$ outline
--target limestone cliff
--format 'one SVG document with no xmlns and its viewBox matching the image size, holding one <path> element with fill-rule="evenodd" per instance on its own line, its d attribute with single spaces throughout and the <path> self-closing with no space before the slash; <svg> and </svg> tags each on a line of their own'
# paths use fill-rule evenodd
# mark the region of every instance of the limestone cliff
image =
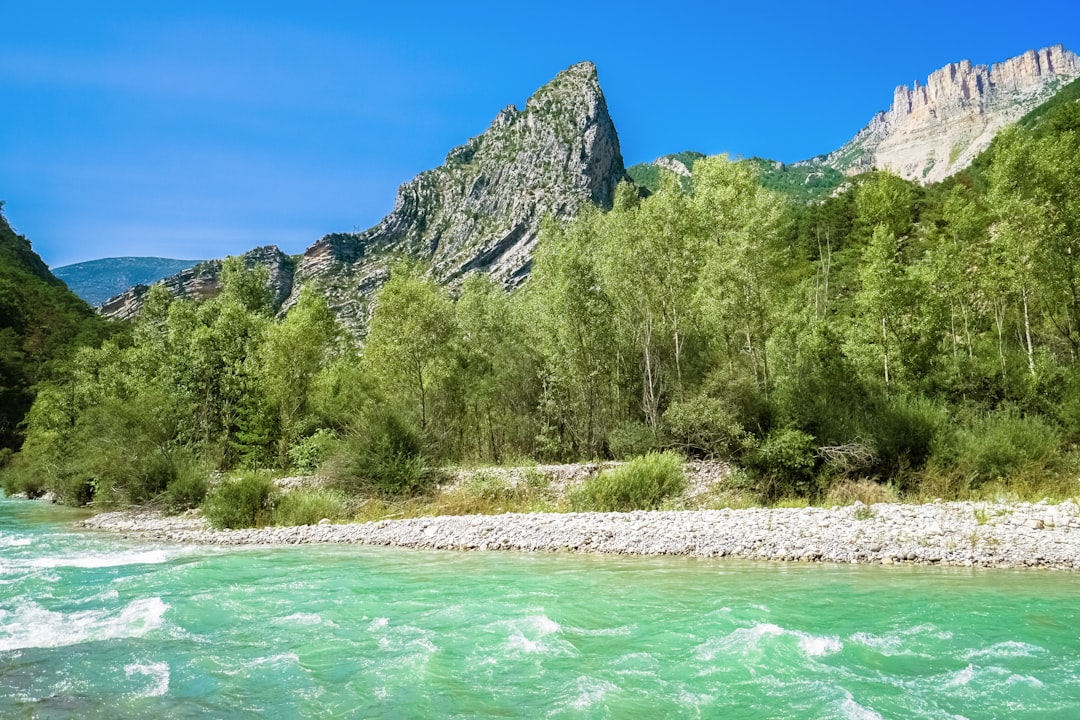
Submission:
<svg viewBox="0 0 1080 720">
<path fill-rule="evenodd" d="M 443 166 L 422 173 L 399 189 L 393 211 L 376 226 L 360 234 L 331 234 L 309 247 L 299 265 L 297 289 L 313 281 L 323 286 L 344 319 L 362 320 L 371 293 L 386 279 L 390 262 L 401 256 L 428 262 L 433 275 L 440 282 L 453 284 L 471 272 L 486 272 L 510 287 L 527 277 L 541 219 L 546 215 L 572 217 L 586 202 L 610 207 L 616 184 L 625 176 L 618 139 L 592 62 L 571 66 L 530 97 L 522 111 L 511 105 L 501 110 L 485 132 L 449 152 Z"/>
<path fill-rule="evenodd" d="M 931 74 L 924 85 L 900 86 L 895 89 L 891 108 L 875 115 L 868 125 L 840 149 L 812 161 L 851 174 L 874 169 L 886 169 L 908 179 L 926 183 L 939 181 L 968 166 L 977 155 L 987 148 L 997 131 L 1018 119 L 1054 94 L 1062 86 L 1080 75 L 1080 57 L 1058 44 L 1038 51 L 1033 50 L 991 66 L 973 64 L 967 60 L 947 65 Z"/>
<path fill-rule="evenodd" d="M 562 218 L 573 216 L 586 202 L 609 207 L 617 184 L 625 175 L 618 139 L 593 63 L 585 62 L 569 67 L 528 99 L 523 110 L 510 105 L 498 113 L 488 130 L 449 152 L 444 165 L 422 173 L 399 189 L 393 211 L 374 227 L 361 233 L 334 233 L 321 238 L 302 255 L 281 306 L 288 309 L 304 286 L 315 286 L 326 295 L 341 319 L 357 329 L 364 325 L 373 293 L 384 282 L 395 259 L 407 258 L 426 264 L 437 281 L 454 285 L 470 272 L 486 272 L 510 287 L 527 277 L 540 223 L 547 214 Z M 178 294 L 198 296 L 217 282 L 211 268 L 201 276 L 175 277 L 163 281 Z M 104 314 L 125 317 L 138 307 L 137 293 L 130 292 L 105 304 Z"/>
</svg>

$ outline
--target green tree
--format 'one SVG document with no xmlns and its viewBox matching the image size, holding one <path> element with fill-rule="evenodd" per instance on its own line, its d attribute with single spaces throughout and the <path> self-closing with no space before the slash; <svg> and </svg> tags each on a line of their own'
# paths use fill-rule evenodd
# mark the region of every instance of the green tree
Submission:
<svg viewBox="0 0 1080 720">
<path fill-rule="evenodd" d="M 789 281 L 790 253 L 784 243 L 789 216 L 787 206 L 781 197 L 760 187 L 753 166 L 729 162 L 724 156 L 700 161 L 694 167 L 694 206 L 703 229 L 705 264 L 697 293 L 723 358 L 730 364 L 745 357 L 763 393 L 767 396 L 772 382 L 767 342 L 777 323 L 783 288 Z"/>
<path fill-rule="evenodd" d="M 421 275 L 417 269 L 400 265 L 392 272 L 390 280 L 378 291 L 375 300 L 375 309 L 363 350 L 364 361 L 371 374 L 385 383 L 385 387 L 400 392 L 409 397 L 422 431 L 426 430 L 431 419 L 431 396 L 446 373 L 454 334 L 454 309 L 447 293 L 429 278 Z"/>
</svg>

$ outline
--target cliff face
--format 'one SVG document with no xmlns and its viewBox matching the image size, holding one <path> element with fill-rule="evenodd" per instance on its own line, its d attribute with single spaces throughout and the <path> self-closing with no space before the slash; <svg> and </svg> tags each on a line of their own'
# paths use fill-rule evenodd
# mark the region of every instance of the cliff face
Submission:
<svg viewBox="0 0 1080 720">
<path fill-rule="evenodd" d="M 217 295 L 221 290 L 220 278 L 223 260 L 210 260 L 181 271 L 162 280 L 158 284 L 164 285 L 175 297 L 203 300 Z M 264 246 L 247 252 L 242 256 L 247 267 L 264 266 L 269 270 L 269 285 L 275 306 L 279 308 L 292 292 L 295 269 L 295 262 L 275 246 Z M 119 319 L 130 319 L 137 313 L 149 288 L 146 284 L 139 284 L 104 302 L 98 309 L 103 316 Z"/>
<path fill-rule="evenodd" d="M 816 162 L 852 174 L 877 168 L 889 170 L 905 178 L 925 183 L 939 181 L 968 166 L 977 155 L 987 148 L 997 131 L 1018 119 L 1054 94 L 1062 85 L 1080 76 L 1080 57 L 1058 45 L 1037 51 L 1033 50 L 992 66 L 974 65 L 968 60 L 950 64 L 930 74 L 925 85 L 897 86 L 890 110 L 880 112 L 846 145 Z"/>
<path fill-rule="evenodd" d="M 486 272 L 508 286 L 519 284 L 528 274 L 539 225 L 547 213 L 561 218 L 574 216 L 586 202 L 610 207 L 616 185 L 625 175 L 618 139 L 593 64 L 586 61 L 566 69 L 528 99 L 524 109 L 504 107 L 485 132 L 449 152 L 443 166 L 424 172 L 398 189 L 394 210 L 376 226 L 361 233 L 333 233 L 322 238 L 304 252 L 281 304 L 287 310 L 305 285 L 319 287 L 344 323 L 359 329 L 365 324 L 372 294 L 387 279 L 392 262 L 404 257 L 429 265 L 432 275 L 442 283 L 455 284 L 470 272 Z M 210 293 L 220 264 L 163 280 L 178 295 L 197 297 Z M 136 312 L 140 298 L 130 291 L 103 306 L 105 315 L 124 317 Z"/>
<path fill-rule="evenodd" d="M 403 256 L 429 263 L 435 279 L 452 285 L 471 272 L 486 272 L 510 287 L 527 277 L 541 219 L 548 214 L 561 218 L 573 216 L 586 202 L 609 207 L 624 169 L 617 136 L 592 62 L 571 66 L 530 97 L 522 111 L 511 105 L 501 110 L 485 133 L 450 151 L 443 166 L 422 173 L 398 190 L 394 210 L 376 226 L 360 234 L 334 234 L 321 239 L 306 251 L 298 269 L 296 289 L 313 282 L 322 286 L 344 320 L 362 323 L 371 294 L 387 278 L 391 261 Z"/>
</svg>

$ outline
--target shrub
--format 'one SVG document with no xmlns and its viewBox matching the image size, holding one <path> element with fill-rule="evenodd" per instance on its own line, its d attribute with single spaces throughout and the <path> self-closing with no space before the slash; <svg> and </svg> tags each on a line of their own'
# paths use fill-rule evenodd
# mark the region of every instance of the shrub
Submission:
<svg viewBox="0 0 1080 720">
<path fill-rule="evenodd" d="M 293 526 L 298 525 L 314 525 L 324 518 L 334 521 L 346 519 L 348 512 L 348 500 L 342 493 L 330 489 L 318 488 L 302 488 L 285 493 L 279 498 L 272 512 L 272 518 L 275 525 Z"/>
<path fill-rule="evenodd" d="M 926 399 L 901 397 L 890 401 L 875 414 L 869 429 L 875 439 L 876 470 L 885 477 L 895 477 L 908 469 L 917 470 L 923 467 L 931 455 L 933 443 L 948 425 L 948 415 L 944 408 Z"/>
<path fill-rule="evenodd" d="M 815 490 L 813 482 L 818 459 L 813 436 L 793 428 L 781 428 L 772 431 L 758 447 L 750 449 L 744 456 L 744 460 L 756 483 L 756 490 L 769 502 L 791 495 L 808 496 Z"/>
<path fill-rule="evenodd" d="M 624 459 L 644 454 L 654 449 L 657 444 L 657 438 L 653 431 L 646 425 L 642 423 L 626 423 L 611 430 L 608 436 L 608 444 L 612 457 L 619 459 Z"/>
<path fill-rule="evenodd" d="M 246 471 L 235 476 L 224 479 L 207 493 L 203 506 L 203 513 L 214 528 L 241 528 L 261 526 L 267 524 L 271 518 L 276 498 L 276 489 L 272 480 L 267 473 L 256 471 Z"/>
<path fill-rule="evenodd" d="M 825 505 L 850 505 L 858 501 L 868 506 L 874 504 L 896 502 L 898 498 L 896 491 L 891 485 L 885 485 L 869 480 L 843 480 L 836 483 L 829 488 L 825 496 Z"/>
<path fill-rule="evenodd" d="M 176 478 L 168 487 L 165 492 L 165 503 L 169 512 L 176 513 L 200 506 L 205 499 L 208 492 L 209 486 L 205 472 L 192 464 L 181 469 Z"/>
<path fill-rule="evenodd" d="M 462 490 L 465 494 L 480 500 L 495 502 L 512 499 L 516 494 L 515 489 L 508 479 L 495 473 L 481 471 L 473 474 L 463 483 Z"/>
<path fill-rule="evenodd" d="M 419 432 L 396 413 L 385 411 L 371 415 L 343 439 L 320 468 L 320 472 L 330 479 L 338 488 L 350 493 L 373 493 L 381 495 L 403 495 L 416 494 L 424 488 L 430 476 L 424 459 L 422 442 Z"/>
<path fill-rule="evenodd" d="M 674 443 L 686 453 L 710 458 L 715 456 L 730 457 L 737 454 L 742 447 L 747 434 L 738 418 L 738 413 L 731 407 L 717 398 L 699 396 L 686 400 L 673 403 L 664 414 L 664 421 Z"/>
<path fill-rule="evenodd" d="M 312 435 L 304 438 L 290 448 L 287 453 L 290 465 L 294 471 L 306 474 L 313 473 L 332 451 L 335 444 L 335 437 L 331 431 L 324 429 L 320 429 Z"/>
<path fill-rule="evenodd" d="M 604 472 L 578 487 L 570 496 L 571 507 L 576 511 L 624 511 L 656 509 L 666 500 L 682 492 L 686 486 L 686 479 L 683 468 L 683 460 L 678 454 L 669 451 L 661 453 L 652 453 L 636 458 L 621 466 Z"/>
<path fill-rule="evenodd" d="M 1023 417 L 1013 411 L 998 411 L 975 421 L 970 427 L 959 430 L 952 438 L 945 439 L 935 447 L 935 460 L 968 478 L 973 489 L 988 481 L 1013 478 L 1022 475 L 1057 473 L 1061 442 L 1058 431 L 1039 416 Z"/>
</svg>

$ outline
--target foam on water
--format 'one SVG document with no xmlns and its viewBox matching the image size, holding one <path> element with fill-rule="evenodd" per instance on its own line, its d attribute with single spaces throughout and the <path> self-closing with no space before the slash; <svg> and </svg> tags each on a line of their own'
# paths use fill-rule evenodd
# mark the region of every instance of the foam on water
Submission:
<svg viewBox="0 0 1080 720">
<path fill-rule="evenodd" d="M 496 626 L 508 628 L 509 634 L 506 643 L 506 648 L 517 653 L 536 654 L 574 654 L 577 650 L 568 642 L 560 638 L 562 628 L 558 623 L 544 615 L 533 615 L 521 619 L 496 623 Z"/>
<path fill-rule="evenodd" d="M 136 663 L 125 665 L 124 670 L 128 679 L 145 678 L 147 682 L 145 689 L 137 695 L 141 697 L 159 697 L 164 695 L 169 691 L 170 677 L 170 669 L 167 662 L 158 662 L 154 663 Z"/>
<path fill-rule="evenodd" d="M 1038 679 L 1032 676 L 1013 674 L 1006 679 L 1006 683 L 1011 684 L 1023 684 L 1035 688 L 1040 688 L 1044 687 L 1044 683 Z"/>
<path fill-rule="evenodd" d="M 841 702 L 839 708 L 841 716 L 849 720 L 883 720 L 883 716 L 878 712 L 859 703 L 849 694 Z"/>
<path fill-rule="evenodd" d="M 298 612 L 282 618 L 274 620 L 277 624 L 320 625 L 322 624 L 333 625 L 335 624 L 324 620 L 319 614 L 313 613 Z"/>
<path fill-rule="evenodd" d="M 141 637 L 163 625 L 163 617 L 169 606 L 157 597 L 134 600 L 117 613 L 104 610 L 81 611 L 70 613 L 51 611 L 31 601 L 19 605 L 13 612 L 0 609 L 0 651 L 30 648 L 52 648 L 111 639 Z"/>
<path fill-rule="evenodd" d="M 620 688 L 607 680 L 584 676 L 579 676 L 576 681 L 568 703 L 563 707 L 551 710 L 548 715 L 560 715 L 565 708 L 580 712 L 601 704 L 609 693 L 617 692 Z"/>
<path fill-rule="evenodd" d="M 785 633 L 784 629 L 772 623 L 759 623 L 747 628 L 737 628 L 724 637 L 712 638 L 698 646 L 696 654 L 697 659 L 704 662 L 711 662 L 721 657 L 737 653 L 744 654 L 751 651 L 758 650 L 763 639 L 781 636 Z"/>
<path fill-rule="evenodd" d="M 944 684 L 945 687 L 954 687 L 967 686 L 976 675 L 976 670 L 973 665 L 969 664 L 964 668 L 951 674 Z"/>
<path fill-rule="evenodd" d="M 967 659 L 988 658 L 999 658 L 1032 657 L 1046 652 L 1044 648 L 1028 643 L 1013 641 L 1003 641 L 985 648 L 970 650 L 964 653 L 963 657 Z"/>
<path fill-rule="evenodd" d="M 797 633 L 800 637 L 799 644 L 800 649 L 809 657 L 819 657 L 833 654 L 839 652 L 843 649 L 843 644 L 838 637 L 832 636 L 819 636 L 803 633 Z"/>
<path fill-rule="evenodd" d="M 32 538 L 6 535 L 0 534 L 0 547 L 25 547 L 31 545 L 32 541 Z"/>
<path fill-rule="evenodd" d="M 16 559 L 0 561 L 0 566 L 8 570 L 73 568 L 90 569 L 149 564 L 160 564 L 165 563 L 192 553 L 191 549 L 169 549 L 114 551 L 100 551 L 77 555 L 50 556 L 26 559 Z"/>
</svg>

